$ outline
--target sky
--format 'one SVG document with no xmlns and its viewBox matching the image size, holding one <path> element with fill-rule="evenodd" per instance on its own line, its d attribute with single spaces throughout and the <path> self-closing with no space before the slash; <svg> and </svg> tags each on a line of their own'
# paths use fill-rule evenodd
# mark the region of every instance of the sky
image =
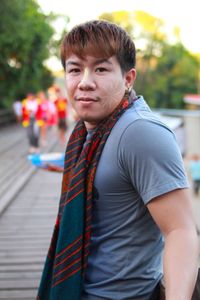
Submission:
<svg viewBox="0 0 200 300">
<path fill-rule="evenodd" d="M 121 10 L 133 11 L 138 10 L 142 10 L 156 17 L 163 19 L 168 32 L 172 31 L 173 27 L 178 26 L 181 30 L 180 34 L 182 42 L 187 49 L 195 53 L 200 53 L 200 40 L 199 36 L 200 24 L 199 4 L 200 4 L 199 0 L 192 0 L 188 1 L 178 0 L 83 0 L 72 0 L 68 1 L 64 0 L 36 0 L 44 13 L 54 12 L 60 14 L 65 14 L 70 17 L 70 23 L 67 29 L 79 23 L 97 18 L 101 14 L 105 12 L 109 12 Z M 55 64 L 55 68 L 56 70 L 56 61 L 52 60 L 51 64 Z M 57 31 L 62 24 L 57 23 Z M 58 63 L 57 68 L 60 68 Z"/>
</svg>

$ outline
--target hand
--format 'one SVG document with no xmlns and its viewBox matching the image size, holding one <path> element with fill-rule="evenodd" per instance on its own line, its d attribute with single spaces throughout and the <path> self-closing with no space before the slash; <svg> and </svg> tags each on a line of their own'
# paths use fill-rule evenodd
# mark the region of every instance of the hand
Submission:
<svg viewBox="0 0 200 300">
<path fill-rule="evenodd" d="M 65 168 L 61 167 L 51 164 L 44 164 L 46 165 L 42 167 L 42 169 L 53 172 L 59 172 L 61 173 L 65 170 L 63 169 Z"/>
</svg>

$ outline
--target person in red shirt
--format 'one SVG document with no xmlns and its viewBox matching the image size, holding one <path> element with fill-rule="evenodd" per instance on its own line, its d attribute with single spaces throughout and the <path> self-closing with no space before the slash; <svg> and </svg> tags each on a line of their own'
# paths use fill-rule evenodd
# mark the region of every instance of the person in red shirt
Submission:
<svg viewBox="0 0 200 300">
<path fill-rule="evenodd" d="M 43 91 L 39 91 L 41 92 L 38 92 L 37 97 L 38 98 L 40 102 L 41 116 L 42 121 L 41 132 L 41 142 L 42 146 L 45 146 L 47 143 L 47 130 L 49 114 L 49 101 L 46 96 L 44 92 Z"/>
<path fill-rule="evenodd" d="M 67 99 L 63 97 L 62 93 L 61 92 L 60 88 L 57 87 L 56 90 L 56 97 L 55 104 L 57 111 L 58 124 L 59 138 L 62 145 L 65 145 L 66 141 L 66 137 L 65 135 L 67 128 Z"/>
<path fill-rule="evenodd" d="M 41 111 L 42 112 L 40 104 L 40 100 L 33 95 L 32 93 L 28 93 L 26 98 L 22 101 L 22 123 L 23 127 L 27 128 L 27 133 L 30 147 L 29 148 L 29 153 L 37 153 L 39 152 L 39 148 L 40 128 L 43 124 L 42 115 Z"/>
</svg>

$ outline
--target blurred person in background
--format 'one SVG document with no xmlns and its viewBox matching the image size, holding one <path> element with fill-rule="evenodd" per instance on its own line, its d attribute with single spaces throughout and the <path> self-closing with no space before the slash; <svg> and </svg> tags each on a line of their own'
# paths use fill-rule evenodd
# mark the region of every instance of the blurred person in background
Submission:
<svg viewBox="0 0 200 300">
<path fill-rule="evenodd" d="M 56 96 L 55 87 L 54 85 L 50 87 L 47 92 L 48 96 L 49 104 L 49 111 L 48 126 L 51 127 L 57 126 L 57 110 L 55 104 Z"/>
<path fill-rule="evenodd" d="M 55 102 L 54 102 L 56 107 L 57 113 L 57 122 L 59 138 L 61 145 L 65 145 L 66 144 L 66 140 L 67 122 L 67 112 L 68 114 L 67 107 L 68 109 L 67 103 L 67 99 L 63 96 L 60 88 L 58 87 L 57 86 L 55 90 L 56 94 L 56 97 Z"/>
<path fill-rule="evenodd" d="M 39 107 L 41 111 L 40 112 L 42 122 L 41 127 L 41 131 L 40 135 L 41 141 L 41 145 L 44 146 L 47 144 L 47 132 L 48 126 L 49 112 L 50 108 L 49 101 L 46 96 L 44 91 L 41 91 L 37 93 L 37 98 L 39 99 L 40 103 Z"/>
<path fill-rule="evenodd" d="M 26 98 L 22 100 L 22 125 L 27 129 L 27 133 L 29 142 L 29 152 L 30 154 L 39 153 L 40 151 L 39 147 L 40 129 L 43 124 L 42 116 L 42 112 L 41 108 L 40 101 L 33 93 L 28 93 Z"/>
<path fill-rule="evenodd" d="M 193 154 L 190 158 L 189 163 L 189 167 L 191 175 L 193 186 L 193 190 L 195 195 L 198 196 L 200 188 L 200 156 L 197 154 Z"/>
<path fill-rule="evenodd" d="M 19 123 L 21 123 L 22 119 L 22 104 L 20 100 L 16 100 L 15 102 L 14 100 L 13 106 L 13 110 L 16 118 L 16 122 Z"/>
</svg>

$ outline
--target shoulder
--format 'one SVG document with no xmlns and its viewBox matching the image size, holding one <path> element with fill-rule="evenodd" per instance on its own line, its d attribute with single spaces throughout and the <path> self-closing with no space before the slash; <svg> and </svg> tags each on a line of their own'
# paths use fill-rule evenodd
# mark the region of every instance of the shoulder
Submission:
<svg viewBox="0 0 200 300">
<path fill-rule="evenodd" d="M 177 169 L 182 168 L 182 158 L 181 153 L 174 134 L 166 125 L 158 121 L 154 120 L 155 121 L 144 119 L 138 119 L 128 125 L 121 135 L 120 140 L 118 146 L 118 159 L 122 166 L 127 169 L 134 165 L 134 168 L 137 167 L 137 170 L 149 168 L 149 171 L 153 169 L 159 169 L 161 173 L 164 167 L 169 169 L 170 165 L 172 169 L 176 166 Z"/>
<path fill-rule="evenodd" d="M 117 131 L 121 135 L 125 135 L 141 133 L 150 132 L 157 132 L 167 131 L 171 133 L 169 134 L 173 134 L 166 124 L 164 124 L 158 116 L 152 112 L 150 108 L 143 98 L 142 96 L 139 96 L 137 101 L 133 102 L 133 103 L 132 107 L 127 110 L 122 116 L 116 124 L 113 131 Z"/>
<path fill-rule="evenodd" d="M 164 124 L 156 119 L 152 120 L 141 118 L 139 118 L 130 123 L 124 129 L 121 135 L 119 146 L 123 148 L 124 146 L 126 149 L 131 146 L 131 149 L 139 150 L 143 149 L 143 151 L 149 151 L 150 149 L 155 150 L 155 148 L 160 148 L 165 147 L 170 148 L 170 143 L 173 148 L 176 144 L 176 139 L 174 133 Z"/>
<path fill-rule="evenodd" d="M 118 164 L 121 170 L 126 174 L 127 178 L 131 178 L 133 184 L 141 196 L 145 203 L 149 202 L 153 198 L 175 189 L 186 187 L 188 186 L 181 153 L 175 137 L 172 131 L 168 127 L 161 123 L 142 119 L 139 119 L 128 126 L 121 136 L 120 142 L 118 148 Z"/>
<path fill-rule="evenodd" d="M 131 151 L 131 155 L 138 152 L 142 153 L 156 150 L 155 147 L 159 152 L 159 149 L 164 148 L 170 149 L 171 148 L 177 147 L 177 144 L 175 135 L 168 126 L 161 121 L 159 117 L 152 112 L 146 102 L 141 98 L 134 103 L 132 107 L 125 112 L 115 125 L 109 137 L 109 140 L 113 146 L 117 147 L 121 151 L 126 153 Z"/>
</svg>

